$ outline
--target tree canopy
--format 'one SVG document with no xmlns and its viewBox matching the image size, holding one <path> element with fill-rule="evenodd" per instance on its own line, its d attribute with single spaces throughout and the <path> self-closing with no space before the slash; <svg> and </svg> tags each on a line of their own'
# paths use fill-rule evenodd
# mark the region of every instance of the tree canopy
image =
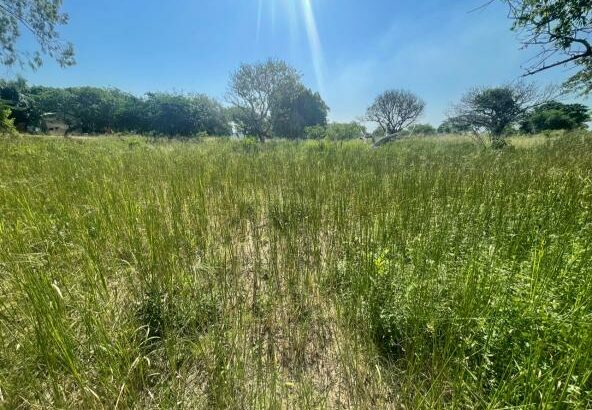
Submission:
<svg viewBox="0 0 592 410">
<path fill-rule="evenodd" d="M 233 119 L 243 134 L 256 136 L 262 141 L 272 136 L 272 115 L 273 105 L 282 97 L 277 97 L 282 91 L 294 89 L 300 82 L 300 74 L 292 67 L 283 61 L 271 59 L 264 63 L 254 64 L 243 64 L 231 75 L 229 89 L 227 96 L 229 103 L 234 107 L 232 111 Z"/>
<path fill-rule="evenodd" d="M 491 136 L 492 142 L 501 142 L 504 134 L 508 129 L 522 120 L 529 110 L 547 101 L 549 92 L 541 92 L 534 84 L 517 83 L 493 88 L 474 88 L 462 97 L 459 103 L 454 106 L 449 116 L 449 123 L 456 128 L 469 128 L 477 134 L 485 132 Z"/>
<path fill-rule="evenodd" d="M 206 133 L 210 135 L 227 135 L 231 133 L 226 111 L 218 102 L 204 95 L 198 94 L 158 93 L 149 93 L 140 98 L 117 89 L 89 87 L 57 88 L 36 86 L 30 88 L 24 80 L 0 81 L 0 102 L 11 109 L 10 117 L 21 130 L 33 128 L 43 128 L 43 116 L 51 113 L 66 124 L 70 132 L 93 133 L 126 132 L 135 132 L 169 136 L 190 136 L 200 133 Z"/>
<path fill-rule="evenodd" d="M 460 124 L 453 118 L 446 118 L 440 125 L 437 129 L 438 134 L 463 134 L 471 131 L 471 126 L 467 124 Z"/>
<path fill-rule="evenodd" d="M 271 113 L 272 130 L 274 135 L 291 139 L 303 138 L 305 127 L 320 126 L 324 126 L 327 122 L 327 117 L 329 109 L 319 94 L 314 92 L 300 84 L 297 84 L 280 90 L 274 95 Z"/>
<path fill-rule="evenodd" d="M 388 90 L 377 97 L 373 103 L 368 109 L 366 115 L 367 120 L 378 124 L 380 128 L 384 130 L 386 136 L 377 142 L 376 144 L 380 145 L 396 138 L 401 131 L 416 122 L 423 112 L 426 104 L 421 98 L 409 91 L 403 90 Z"/>
<path fill-rule="evenodd" d="M 418 124 L 416 125 L 411 127 L 409 131 L 415 134 L 422 135 L 432 135 L 436 134 L 437 130 L 430 124 Z"/>
<path fill-rule="evenodd" d="M 555 101 L 551 101 L 537 107 L 526 116 L 521 125 L 521 131 L 528 133 L 536 133 L 549 130 L 571 130 L 585 128 L 587 127 L 586 123 L 591 120 L 589 108 L 581 104 L 566 104 Z"/>
<path fill-rule="evenodd" d="M 62 41 L 57 28 L 68 23 L 68 15 L 61 12 L 62 0 L 0 0 L 0 64 L 9 65 L 28 63 L 33 69 L 41 66 L 43 61 L 42 57 L 43 53 L 53 58 L 62 66 L 69 66 L 75 64 L 73 44 Z M 40 48 L 32 53 L 17 49 L 17 43 L 23 29 L 28 30 L 37 41 Z"/>
</svg>

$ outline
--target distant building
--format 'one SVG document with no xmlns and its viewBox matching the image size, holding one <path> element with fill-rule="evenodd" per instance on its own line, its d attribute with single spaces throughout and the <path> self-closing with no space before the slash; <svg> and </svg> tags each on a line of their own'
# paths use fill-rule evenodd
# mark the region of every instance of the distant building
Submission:
<svg viewBox="0 0 592 410">
<path fill-rule="evenodd" d="M 64 136 L 69 132 L 70 128 L 67 121 L 67 116 L 61 115 L 54 113 L 47 113 L 43 115 L 43 127 L 46 132 L 51 135 Z"/>
</svg>

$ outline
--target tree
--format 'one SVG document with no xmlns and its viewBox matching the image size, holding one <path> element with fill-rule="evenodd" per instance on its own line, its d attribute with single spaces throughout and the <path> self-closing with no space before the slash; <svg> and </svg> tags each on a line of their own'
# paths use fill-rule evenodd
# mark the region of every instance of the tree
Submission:
<svg viewBox="0 0 592 410">
<path fill-rule="evenodd" d="M 71 112 L 70 105 L 72 98 L 70 91 L 67 89 L 38 86 L 30 87 L 31 100 L 33 101 L 33 107 L 37 121 L 34 125 L 39 127 L 43 130 L 45 127 L 45 123 L 42 119 L 45 114 L 54 114 L 59 119 L 72 128 L 74 124 L 74 120 Z"/>
<path fill-rule="evenodd" d="M 414 126 L 409 128 L 409 132 L 414 134 L 423 135 L 432 135 L 436 134 L 436 129 L 430 124 L 418 124 Z"/>
<path fill-rule="evenodd" d="M 300 82 L 300 76 L 296 70 L 281 60 L 269 60 L 265 63 L 253 64 L 242 64 L 238 70 L 231 75 L 230 84 L 227 98 L 234 108 L 233 113 L 233 118 L 243 134 L 256 136 L 263 142 L 272 135 L 272 123 L 271 118 L 274 99 L 281 90 L 290 89 Z"/>
<path fill-rule="evenodd" d="M 149 93 L 143 97 L 138 97 L 118 89 L 89 87 L 59 88 L 37 86 L 29 87 L 23 79 L 12 81 L 0 80 L 0 104 L 10 108 L 10 119 L 20 129 L 31 127 L 44 129 L 46 119 L 50 115 L 64 122 L 69 132 L 76 131 L 85 133 L 126 132 L 141 132 L 172 136 L 190 136 L 203 132 L 212 135 L 229 135 L 231 131 L 228 121 L 227 110 L 216 101 L 204 95 L 194 94 Z"/>
<path fill-rule="evenodd" d="M 503 134 L 511 127 L 523 119 L 530 109 L 548 101 L 549 90 L 545 92 L 541 92 L 532 84 L 519 83 L 493 88 L 475 88 L 463 96 L 458 104 L 453 107 L 449 120 L 455 127 L 470 128 L 476 136 L 486 133 L 490 135 L 491 143 L 496 146 L 502 146 L 506 143 Z"/>
<path fill-rule="evenodd" d="M 466 124 L 461 124 L 454 118 L 449 118 L 444 120 L 437 130 L 438 134 L 463 134 L 471 131 L 471 127 Z"/>
<path fill-rule="evenodd" d="M 212 135 L 229 135 L 230 131 L 223 107 L 219 103 L 202 94 L 187 95 L 166 93 L 149 93 L 146 100 L 145 123 L 145 131 L 170 136 L 192 136 L 202 132 Z"/>
<path fill-rule="evenodd" d="M 548 130 L 571 130 L 581 128 L 586 128 L 586 122 L 590 121 L 591 117 L 588 108 L 581 104 L 565 104 L 555 101 L 551 101 L 535 108 L 534 110 L 527 115 L 521 124 L 521 131 L 529 133 L 536 133 Z"/>
<path fill-rule="evenodd" d="M 67 24 L 68 16 L 60 11 L 63 0 L 0 0 L 0 63 L 7 65 L 26 62 L 34 69 L 42 65 L 42 53 L 55 59 L 62 66 L 69 66 L 75 64 L 73 45 L 62 41 L 57 30 L 58 26 Z M 17 50 L 17 43 L 21 33 L 21 28 L 28 30 L 38 42 L 39 48 L 33 55 Z"/>
<path fill-rule="evenodd" d="M 146 126 L 146 105 L 144 99 L 138 97 L 129 93 L 124 92 L 120 90 L 114 89 L 112 91 L 115 102 L 115 107 L 113 123 L 113 130 L 119 132 L 129 132 L 138 133 L 143 131 Z"/>
<path fill-rule="evenodd" d="M 72 120 L 71 129 L 75 129 L 84 133 L 102 133 L 113 131 L 117 100 L 113 97 L 113 90 L 91 87 L 78 87 L 67 89 L 68 95 L 66 103 L 67 112 Z"/>
<path fill-rule="evenodd" d="M 293 86 L 284 88 L 278 91 L 273 98 L 271 114 L 272 130 L 274 135 L 285 137 L 291 139 L 303 138 L 305 127 L 320 126 L 326 125 L 329 108 L 318 93 L 314 93 L 309 89 L 300 84 L 296 84 Z"/>
<path fill-rule="evenodd" d="M 10 109 L 10 117 L 13 123 L 18 129 L 25 130 L 30 126 L 36 125 L 40 119 L 35 109 L 34 101 L 32 101 L 29 88 L 26 81 L 20 77 L 13 81 L 0 80 L 0 104 Z"/>
<path fill-rule="evenodd" d="M 366 120 L 378 123 L 379 127 L 384 130 L 386 136 L 375 143 L 375 146 L 379 146 L 397 138 L 402 130 L 411 125 L 418 119 L 425 109 L 425 102 L 420 98 L 411 92 L 403 90 L 389 90 L 378 96 L 372 105 L 367 109 Z"/>
<path fill-rule="evenodd" d="M 525 48 L 535 46 L 540 48 L 540 52 L 527 69 L 526 76 L 560 66 L 566 66 L 578 68 L 578 72 L 569 79 L 566 84 L 568 88 L 579 91 L 583 94 L 592 93 L 592 2 L 588 0 L 504 0 L 510 7 L 510 16 L 514 20 L 513 29 L 522 33 L 524 37 L 522 41 Z"/>
<path fill-rule="evenodd" d="M 317 126 L 307 127 L 304 134 L 307 139 L 325 139 L 335 141 L 339 141 L 357 139 L 363 138 L 366 134 L 366 128 L 362 125 L 356 122 L 352 122 L 348 123 L 331 123 L 324 126 Z"/>
</svg>

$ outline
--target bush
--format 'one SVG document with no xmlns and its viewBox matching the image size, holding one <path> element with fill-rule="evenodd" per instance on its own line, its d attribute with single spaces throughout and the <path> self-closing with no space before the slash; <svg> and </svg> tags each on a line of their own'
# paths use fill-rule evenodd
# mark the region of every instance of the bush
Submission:
<svg viewBox="0 0 592 410">
<path fill-rule="evenodd" d="M 360 124 L 355 122 L 349 123 L 331 123 L 326 126 L 317 126 L 305 128 L 304 134 L 306 139 L 326 139 L 334 141 L 358 139 L 364 136 L 366 132 L 366 128 Z"/>
<path fill-rule="evenodd" d="M 11 116 L 11 112 L 10 108 L 9 108 L 4 105 L 0 104 L 0 135 L 11 134 L 15 133 L 16 129 L 14 125 L 14 120 Z"/>
</svg>

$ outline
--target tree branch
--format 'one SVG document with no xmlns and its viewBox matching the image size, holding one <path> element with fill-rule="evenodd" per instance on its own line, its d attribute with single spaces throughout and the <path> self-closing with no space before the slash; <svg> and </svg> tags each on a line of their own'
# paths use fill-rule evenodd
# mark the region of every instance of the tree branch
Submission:
<svg viewBox="0 0 592 410">
<path fill-rule="evenodd" d="M 527 71 L 523 76 L 524 77 L 530 76 L 555 67 L 574 61 L 582 58 L 591 57 L 592 55 L 592 49 L 584 53 L 573 56 L 555 63 L 548 65 L 535 69 Z"/>
</svg>

